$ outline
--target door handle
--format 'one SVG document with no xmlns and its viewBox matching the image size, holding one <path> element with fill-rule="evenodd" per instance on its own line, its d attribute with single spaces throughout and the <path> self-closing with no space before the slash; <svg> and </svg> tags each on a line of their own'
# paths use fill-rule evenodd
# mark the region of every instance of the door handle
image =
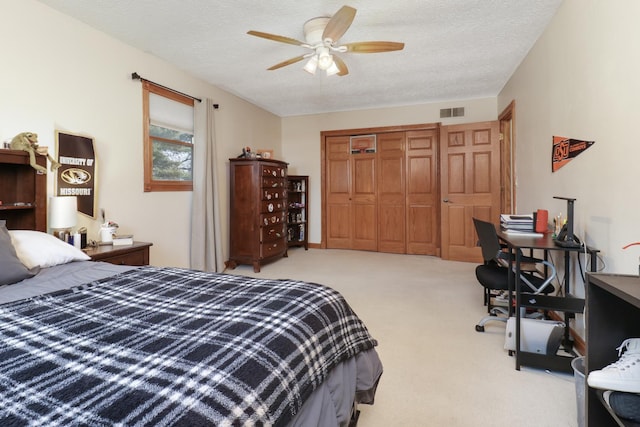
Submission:
<svg viewBox="0 0 640 427">
<path fill-rule="evenodd" d="M 444 204 L 445 203 L 449 203 L 450 202 L 449 199 L 445 198 L 446 199 L 443 199 Z"/>
</svg>

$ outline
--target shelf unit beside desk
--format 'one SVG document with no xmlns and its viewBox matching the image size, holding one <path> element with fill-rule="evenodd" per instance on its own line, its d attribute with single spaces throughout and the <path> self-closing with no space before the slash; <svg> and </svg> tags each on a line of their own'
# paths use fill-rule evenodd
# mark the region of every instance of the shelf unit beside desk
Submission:
<svg viewBox="0 0 640 427">
<path fill-rule="evenodd" d="M 619 359 L 617 348 L 625 339 L 640 336 L 640 277 L 636 276 L 599 273 L 588 273 L 587 278 L 587 285 L 586 294 L 588 310 L 586 316 L 586 332 L 587 346 L 585 370 L 587 376 L 591 371 L 598 370 Z M 594 389 L 585 384 L 585 389 L 587 425 L 593 427 L 620 426 L 638 426 L 631 421 L 619 419 L 608 405 L 604 403 L 602 396 L 602 390 Z"/>
<path fill-rule="evenodd" d="M 498 236 L 507 246 L 513 255 L 515 274 L 509 276 L 511 281 L 519 281 L 522 252 L 528 250 L 532 253 L 535 249 L 543 251 L 545 260 L 548 260 L 550 251 L 561 252 L 564 257 L 564 274 L 563 278 L 564 296 L 550 296 L 521 293 L 519 283 L 509 283 L 509 289 L 515 289 L 516 299 L 515 313 L 516 317 L 515 340 L 516 344 L 515 357 L 517 371 L 522 366 L 528 366 L 561 371 L 569 373 L 573 372 L 571 365 L 572 356 L 549 355 L 520 351 L 521 322 L 520 313 L 520 307 L 559 312 L 564 313 L 565 330 L 564 343 L 564 351 L 572 352 L 572 343 L 570 335 L 569 319 L 576 314 L 584 311 L 585 299 L 572 296 L 570 290 L 571 254 L 587 253 L 590 258 L 591 271 L 596 271 L 598 250 L 587 246 L 585 251 L 585 247 L 564 247 L 556 245 L 550 233 L 545 233 L 542 237 L 518 236 L 498 231 Z"/>
</svg>

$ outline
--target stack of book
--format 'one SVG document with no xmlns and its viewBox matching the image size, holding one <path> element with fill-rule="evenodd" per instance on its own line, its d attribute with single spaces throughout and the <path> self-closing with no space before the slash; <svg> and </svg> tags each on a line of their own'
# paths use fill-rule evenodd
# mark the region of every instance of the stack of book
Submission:
<svg viewBox="0 0 640 427">
<path fill-rule="evenodd" d="M 115 235 L 113 236 L 112 245 L 115 246 L 128 245 L 132 245 L 133 243 L 133 235 Z"/>
<path fill-rule="evenodd" d="M 534 236 L 539 237 L 544 235 L 541 233 L 536 233 L 534 230 L 533 214 L 518 215 L 506 214 L 501 214 L 500 218 L 501 230 L 506 233 L 512 235 Z"/>
</svg>

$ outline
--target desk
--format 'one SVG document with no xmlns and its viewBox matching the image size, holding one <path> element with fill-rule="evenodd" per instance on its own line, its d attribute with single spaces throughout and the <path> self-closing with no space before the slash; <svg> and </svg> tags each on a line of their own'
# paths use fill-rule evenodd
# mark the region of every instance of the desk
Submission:
<svg viewBox="0 0 640 427">
<path fill-rule="evenodd" d="M 523 365 L 573 373 L 570 363 L 573 357 L 554 355 L 545 355 L 520 351 L 520 308 L 523 307 L 564 312 L 565 330 L 564 349 L 568 352 L 572 351 L 572 345 L 569 330 L 569 320 L 572 314 L 584 312 L 585 299 L 571 296 L 570 287 L 570 265 L 571 253 L 586 253 L 584 248 L 572 248 L 557 246 L 549 232 L 542 237 L 518 236 L 499 231 L 498 236 L 500 240 L 504 242 L 512 253 L 514 261 L 512 266 L 515 270 L 515 275 L 509 275 L 509 289 L 510 295 L 515 288 L 516 300 L 515 312 L 516 316 L 516 344 L 515 357 L 517 371 Z M 546 261 L 550 251 L 562 252 L 564 256 L 564 275 L 563 279 L 564 297 L 537 295 L 520 292 L 520 266 L 523 250 L 542 250 Z M 596 272 L 598 250 L 586 246 L 586 252 L 590 257 L 591 272 Z M 513 283 L 515 277 L 516 283 Z"/>
</svg>

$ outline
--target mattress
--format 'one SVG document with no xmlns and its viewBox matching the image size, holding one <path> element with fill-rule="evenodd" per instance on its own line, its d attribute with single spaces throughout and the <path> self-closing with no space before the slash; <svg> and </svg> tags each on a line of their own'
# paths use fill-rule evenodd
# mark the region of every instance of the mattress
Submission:
<svg viewBox="0 0 640 427">
<path fill-rule="evenodd" d="M 0 288 L 0 365 L 0 424 L 35 424 L 60 425 L 312 425 L 327 426 L 348 425 L 355 403 L 372 403 L 383 367 L 375 350 L 377 343 L 340 294 L 325 286 L 297 281 L 260 279 L 179 269 L 146 267 L 134 268 L 86 261 L 69 263 L 45 269 L 32 279 Z"/>
<path fill-rule="evenodd" d="M 50 293 L 56 291 L 67 289 L 87 283 L 102 279 L 123 272 L 137 268 L 132 266 L 117 265 L 104 262 L 82 261 L 76 261 L 41 269 L 36 276 L 18 283 L 4 286 L 0 286 L 0 304 Z"/>
</svg>

